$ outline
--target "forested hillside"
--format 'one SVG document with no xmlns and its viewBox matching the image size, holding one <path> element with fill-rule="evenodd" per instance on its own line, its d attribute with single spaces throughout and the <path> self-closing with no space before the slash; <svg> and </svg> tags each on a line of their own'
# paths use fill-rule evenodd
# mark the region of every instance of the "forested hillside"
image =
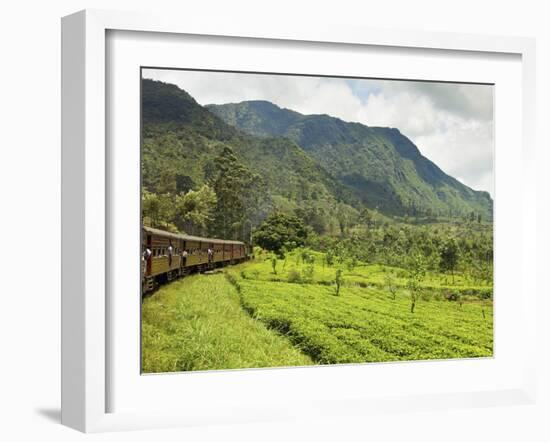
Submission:
<svg viewBox="0 0 550 442">
<path fill-rule="evenodd" d="M 237 130 L 198 104 L 191 96 L 174 85 L 150 80 L 142 80 L 142 135 L 142 173 L 144 221 L 155 226 L 192 233 L 248 239 L 251 229 L 273 210 L 278 209 L 291 213 L 298 211 L 309 224 L 320 233 L 328 228 L 337 229 L 337 214 L 348 217 L 359 213 L 352 206 L 359 207 L 359 200 L 294 142 L 282 137 L 256 137 Z"/>
<path fill-rule="evenodd" d="M 396 129 L 368 127 L 357 123 L 350 123 L 325 115 L 306 116 L 260 101 L 205 107 L 200 105 L 186 92 L 171 84 L 144 79 L 142 83 L 142 162 L 143 210 L 144 223 L 163 228 L 195 234 L 248 240 L 253 230 L 271 213 L 280 212 L 298 217 L 315 234 L 341 235 L 358 223 L 368 221 L 374 214 L 386 220 L 397 218 L 402 221 L 411 217 L 438 218 L 467 218 L 488 221 L 492 220 L 492 201 L 487 193 L 474 191 L 446 174 L 421 154 L 414 144 Z"/>
<path fill-rule="evenodd" d="M 395 128 L 370 127 L 357 123 L 351 123 L 326 115 L 303 115 L 293 111 L 280 108 L 267 101 L 249 101 L 236 104 L 210 105 L 207 108 L 233 126 L 257 136 L 282 136 L 295 142 L 337 179 L 353 191 L 356 197 L 368 207 L 377 207 L 383 212 L 395 215 L 407 215 L 432 214 L 455 217 L 475 212 L 487 220 L 492 220 L 492 201 L 488 193 L 473 190 L 446 174 L 432 162 L 423 156 L 415 145 Z"/>
</svg>

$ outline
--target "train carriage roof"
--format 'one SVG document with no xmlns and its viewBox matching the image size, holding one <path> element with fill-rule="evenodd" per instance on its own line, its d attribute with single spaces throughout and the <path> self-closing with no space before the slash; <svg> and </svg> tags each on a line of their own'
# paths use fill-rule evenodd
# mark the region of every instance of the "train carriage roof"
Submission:
<svg viewBox="0 0 550 442">
<path fill-rule="evenodd" d="M 141 226 L 143 230 L 149 233 L 174 239 L 189 241 L 206 242 L 210 243 L 223 244 L 227 244 L 244 245 L 244 243 L 240 241 L 228 240 L 209 238 L 200 237 L 184 234 L 179 234 L 166 231 L 145 226 Z"/>
</svg>

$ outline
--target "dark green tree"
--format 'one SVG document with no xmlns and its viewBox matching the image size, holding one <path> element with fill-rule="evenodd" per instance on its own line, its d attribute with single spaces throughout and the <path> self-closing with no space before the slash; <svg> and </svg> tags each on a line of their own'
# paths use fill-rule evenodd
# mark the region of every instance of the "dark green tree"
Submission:
<svg viewBox="0 0 550 442">
<path fill-rule="evenodd" d="M 295 248 L 304 245 L 307 235 L 307 231 L 302 221 L 297 217 L 279 212 L 275 212 L 268 217 L 258 228 L 254 233 L 253 237 L 254 243 L 267 250 L 274 251 L 277 255 L 282 256 L 283 247 L 288 248 L 291 243 Z"/>
<path fill-rule="evenodd" d="M 297 217 L 301 218 L 306 225 L 310 226 L 315 233 L 320 234 L 325 233 L 326 227 L 326 221 L 327 215 L 323 209 L 314 205 L 308 204 L 304 204 L 303 206 L 295 209 L 295 213 Z"/>
<path fill-rule="evenodd" d="M 459 257 L 459 249 L 456 240 L 453 238 L 449 238 L 444 244 L 441 250 L 440 255 L 440 268 L 444 271 L 450 271 L 452 276 L 452 281 L 454 285 L 454 272 L 457 266 Z"/>
<path fill-rule="evenodd" d="M 342 270 L 337 268 L 335 277 L 336 291 L 336 292 L 337 297 L 340 293 L 341 286 L 343 285 L 343 281 Z"/>
<path fill-rule="evenodd" d="M 368 227 L 372 227 L 371 226 L 373 222 L 373 217 L 371 213 L 367 208 L 363 208 L 360 212 L 359 217 L 359 221 L 364 224 Z"/>
<path fill-rule="evenodd" d="M 398 287 L 396 281 L 395 275 L 392 269 L 386 273 L 385 278 L 385 284 L 392 297 L 393 300 L 395 300 Z"/>
<path fill-rule="evenodd" d="M 211 233 L 216 236 L 227 239 L 236 238 L 248 241 L 250 236 L 250 232 L 257 223 L 265 208 L 265 185 L 259 175 L 254 173 L 238 160 L 231 148 L 225 146 L 217 157 L 204 168 L 207 181 L 217 197 L 217 201 L 210 227 Z"/>
<path fill-rule="evenodd" d="M 411 303 L 410 312 L 414 313 L 416 303 L 420 296 L 422 289 L 422 281 L 424 280 L 426 273 L 426 266 L 425 259 L 422 253 L 416 251 L 408 256 L 407 262 L 408 274 L 407 287 L 410 293 Z"/>
</svg>

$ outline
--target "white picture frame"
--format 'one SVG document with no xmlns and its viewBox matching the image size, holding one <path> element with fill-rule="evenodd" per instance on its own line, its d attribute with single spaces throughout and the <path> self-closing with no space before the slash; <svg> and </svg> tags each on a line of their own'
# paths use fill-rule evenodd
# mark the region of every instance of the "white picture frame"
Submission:
<svg viewBox="0 0 550 442">
<path fill-rule="evenodd" d="M 536 254 L 535 219 L 536 192 L 534 168 L 535 40 L 525 38 L 383 30 L 315 25 L 295 27 L 281 24 L 220 22 L 198 17 L 183 22 L 176 17 L 94 10 L 87 10 L 62 18 L 62 359 L 62 423 L 84 432 L 257 421 L 319 416 L 360 415 L 382 410 L 389 412 L 408 410 L 533 403 L 536 396 L 534 339 L 526 339 L 524 351 L 521 356 L 522 376 L 502 387 L 458 392 L 433 391 L 425 394 L 394 394 L 351 397 L 337 394 L 284 407 L 279 404 L 255 406 L 252 394 L 240 401 L 236 397 L 225 415 L 222 409 L 197 408 L 195 412 L 159 409 L 114 412 L 109 410 L 108 397 L 111 390 L 109 367 L 113 358 L 108 338 L 111 315 L 107 298 L 110 230 L 108 224 L 110 202 L 108 138 L 106 123 L 108 118 L 106 69 L 108 62 L 107 32 L 139 32 L 166 35 L 192 35 L 260 39 L 279 41 L 359 46 L 366 45 L 381 48 L 424 49 L 445 52 L 470 52 L 481 58 L 486 54 L 507 54 L 520 57 L 521 69 L 521 210 L 518 215 L 521 228 L 517 242 L 521 249 L 521 315 L 518 321 L 524 337 L 534 337 L 536 312 L 535 259 Z M 241 380 L 253 382 L 264 381 L 275 374 L 267 371 L 240 372 Z M 202 373 L 203 381 L 209 376 L 221 382 L 215 373 Z M 350 376 L 357 376 L 357 368 L 347 369 Z M 332 374 L 343 367 L 330 367 Z M 496 254 L 504 252 L 497 243 Z"/>
</svg>

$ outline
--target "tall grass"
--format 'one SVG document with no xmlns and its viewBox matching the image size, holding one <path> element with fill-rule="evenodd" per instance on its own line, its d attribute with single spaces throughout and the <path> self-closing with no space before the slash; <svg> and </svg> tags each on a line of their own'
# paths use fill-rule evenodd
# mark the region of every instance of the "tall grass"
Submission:
<svg viewBox="0 0 550 442">
<path fill-rule="evenodd" d="M 152 296 L 144 300 L 142 307 L 142 372 L 149 373 L 258 367 L 295 366 L 312 364 L 311 359 L 302 353 L 284 337 L 267 329 L 264 324 L 250 317 L 241 307 L 237 290 L 221 273 L 211 275 L 196 275 L 185 278 L 163 287 Z"/>
</svg>

